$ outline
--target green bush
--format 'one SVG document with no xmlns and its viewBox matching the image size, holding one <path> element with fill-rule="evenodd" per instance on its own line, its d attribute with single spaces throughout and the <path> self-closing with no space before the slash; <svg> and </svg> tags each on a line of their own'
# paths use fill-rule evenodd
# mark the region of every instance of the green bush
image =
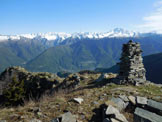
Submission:
<svg viewBox="0 0 162 122">
<path fill-rule="evenodd" d="M 25 97 L 25 94 L 24 81 L 17 81 L 16 77 L 13 77 L 11 83 L 9 83 L 7 87 L 4 89 L 3 94 L 5 102 L 3 103 L 7 106 L 16 106 L 22 104 Z"/>
</svg>

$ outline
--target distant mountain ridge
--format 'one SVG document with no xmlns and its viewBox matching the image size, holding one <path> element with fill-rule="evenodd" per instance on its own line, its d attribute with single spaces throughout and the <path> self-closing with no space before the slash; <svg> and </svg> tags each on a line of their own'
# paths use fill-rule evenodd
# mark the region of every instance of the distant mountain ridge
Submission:
<svg viewBox="0 0 162 122">
<path fill-rule="evenodd" d="M 25 68 L 31 71 L 52 72 L 54 73 L 62 71 L 67 71 L 74 72 L 82 70 L 86 70 L 88 69 L 93 70 L 96 68 L 108 68 L 116 64 L 119 60 L 121 53 L 122 44 L 127 43 L 128 40 L 132 39 L 136 42 L 140 42 L 143 52 L 143 56 L 160 52 L 162 52 L 162 37 L 154 37 L 150 36 L 152 37 L 143 37 L 135 38 L 137 37 L 131 38 L 113 38 L 93 39 L 86 39 L 78 41 L 70 45 L 66 45 L 57 46 L 49 48 L 38 56 L 33 59 L 26 64 Z"/>
<path fill-rule="evenodd" d="M 34 34 L 28 34 L 10 35 L 0 35 L 0 43 L 3 42 L 17 42 L 21 41 L 26 42 L 34 41 L 43 45 L 49 48 L 50 47 L 56 46 L 58 45 L 71 44 L 75 42 L 77 41 L 70 41 L 73 40 L 78 40 L 91 39 L 95 39 L 112 38 L 126 38 L 133 37 L 131 38 L 137 37 L 135 38 L 142 37 L 146 37 L 152 35 L 150 36 L 157 35 L 162 35 L 154 32 L 146 33 L 142 33 L 133 31 L 129 31 L 121 28 L 116 28 L 113 30 L 111 30 L 107 32 L 81 32 L 75 33 L 55 32 L 42 33 Z"/>
<path fill-rule="evenodd" d="M 73 71 L 77 71 L 85 69 L 93 69 L 103 67 L 108 68 L 115 64 L 119 59 L 121 51 L 122 44 L 127 42 L 128 40 L 132 39 L 135 41 L 140 42 L 144 51 L 143 53 L 144 57 L 146 55 L 162 52 L 162 35 L 154 33 L 144 33 L 130 32 L 119 28 L 113 30 L 106 33 L 89 33 L 91 32 L 83 33 L 76 33 L 72 34 L 60 33 L 35 34 L 20 35 L 12 36 L 8 36 L 0 35 L 0 54 L 1 58 L 0 63 L 0 71 L 2 71 L 6 68 L 10 66 L 19 66 L 17 65 L 23 66 L 30 70 L 35 71 L 43 71 L 56 72 L 64 70 Z M 41 63 L 47 66 L 43 68 Z M 40 60 L 42 61 L 37 61 Z M 55 61 L 55 66 L 54 64 Z"/>
<path fill-rule="evenodd" d="M 22 38 L 34 39 L 39 38 L 46 38 L 48 40 L 52 40 L 61 39 L 63 40 L 70 37 L 73 38 L 98 38 L 111 37 L 109 38 L 114 37 L 133 37 L 137 35 L 138 35 L 138 33 L 133 31 L 128 31 L 121 28 L 114 28 L 116 29 L 106 32 L 85 32 L 71 33 L 73 34 L 62 32 L 57 32 L 59 33 L 55 32 L 42 33 L 34 34 L 28 34 L 12 35 L 0 35 L 0 40 L 7 40 L 9 39 L 14 40 L 18 40 Z"/>
</svg>

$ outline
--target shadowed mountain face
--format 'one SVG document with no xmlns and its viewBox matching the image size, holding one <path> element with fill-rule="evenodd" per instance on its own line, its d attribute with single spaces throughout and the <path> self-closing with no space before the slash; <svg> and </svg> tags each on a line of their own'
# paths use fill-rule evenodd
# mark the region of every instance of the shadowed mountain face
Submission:
<svg viewBox="0 0 162 122">
<path fill-rule="evenodd" d="M 146 70 L 146 76 L 147 80 L 151 81 L 155 83 L 160 83 L 161 85 L 162 81 L 162 75 L 161 77 L 162 71 L 162 53 L 157 53 L 159 54 L 147 55 L 149 56 L 144 56 L 143 59 L 144 66 Z M 118 73 L 119 69 L 119 65 L 115 65 L 110 68 L 100 68 L 96 69 L 96 71 L 101 72 L 106 72 L 104 73 L 109 72 Z"/>
<path fill-rule="evenodd" d="M 147 56 L 144 57 L 144 63 L 146 70 L 146 75 L 147 79 L 156 83 L 162 83 L 162 53 L 157 53 L 159 54 L 155 54 Z"/>
</svg>

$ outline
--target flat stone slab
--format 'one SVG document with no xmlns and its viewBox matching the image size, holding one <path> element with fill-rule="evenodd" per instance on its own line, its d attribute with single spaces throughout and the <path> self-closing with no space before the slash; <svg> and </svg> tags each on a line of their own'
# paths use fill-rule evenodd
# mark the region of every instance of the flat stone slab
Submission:
<svg viewBox="0 0 162 122">
<path fill-rule="evenodd" d="M 106 111 L 106 115 L 115 115 L 115 118 L 114 119 L 118 120 L 120 122 L 128 122 L 123 114 L 120 113 L 118 109 L 117 109 L 111 105 L 109 105 Z M 112 121 L 112 120 L 111 119 L 111 121 Z M 114 120 L 114 122 L 115 122 L 115 121 Z"/>
<path fill-rule="evenodd" d="M 114 98 L 114 96 L 111 100 L 114 104 L 115 102 L 115 104 L 119 110 L 119 111 L 123 110 L 127 107 L 128 103 L 129 102 L 123 102 L 125 101 L 120 98 Z"/>
<path fill-rule="evenodd" d="M 151 100 L 149 99 L 147 103 L 147 106 L 150 107 L 151 107 L 158 110 L 162 112 L 162 103 L 154 101 L 155 100 Z"/>
<path fill-rule="evenodd" d="M 106 115 L 110 115 L 114 114 L 115 115 L 120 113 L 118 109 L 117 109 L 111 105 L 109 105 L 106 111 Z"/>
<path fill-rule="evenodd" d="M 120 95 L 119 97 L 126 102 L 130 102 L 129 101 L 128 97 L 124 95 Z"/>
<path fill-rule="evenodd" d="M 72 112 L 66 112 L 68 113 L 64 113 L 62 116 L 62 121 L 60 122 L 76 122 L 76 118 L 74 117 L 75 116 L 70 113 Z"/>
<path fill-rule="evenodd" d="M 116 114 L 115 117 L 115 119 L 119 121 L 120 122 L 128 122 L 124 115 L 122 114 Z"/>
<path fill-rule="evenodd" d="M 129 99 L 131 103 L 135 105 L 136 103 L 136 98 L 133 96 L 128 96 L 128 100 Z"/>
<path fill-rule="evenodd" d="M 134 122 L 162 122 L 162 116 L 160 116 L 156 114 L 143 109 L 137 107 L 135 110 L 134 117 Z"/>
<path fill-rule="evenodd" d="M 138 104 L 146 105 L 148 100 L 147 99 L 146 97 L 142 97 L 138 96 L 136 97 L 137 103 Z"/>
</svg>

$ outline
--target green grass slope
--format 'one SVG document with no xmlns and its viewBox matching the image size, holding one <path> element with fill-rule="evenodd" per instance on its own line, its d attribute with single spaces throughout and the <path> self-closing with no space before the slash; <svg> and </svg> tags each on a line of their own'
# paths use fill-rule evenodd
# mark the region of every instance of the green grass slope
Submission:
<svg viewBox="0 0 162 122">
<path fill-rule="evenodd" d="M 76 40 L 78 41 L 73 40 L 71 41 L 75 42 L 70 45 L 65 44 L 65 45 L 53 47 L 48 49 L 38 56 L 27 63 L 26 68 L 31 71 L 35 71 L 52 72 L 68 71 L 75 72 L 81 70 L 88 69 L 92 70 L 96 68 L 108 68 L 116 64 L 119 60 L 121 52 L 121 49 L 123 44 L 128 42 L 128 40 L 132 39 L 136 42 L 139 42 L 143 51 L 143 56 L 147 55 L 162 52 L 162 37 L 160 36 L 149 36 L 151 37 L 146 37 L 126 38 L 110 38 L 96 39 L 92 39 Z M 66 40 L 69 41 L 71 40 Z"/>
<path fill-rule="evenodd" d="M 39 44 L 34 41 L 8 41 L 6 42 L 1 42 L 0 45 L 0 55 L 1 59 L 0 60 L 0 72 L 1 72 L 6 68 L 10 66 L 13 66 L 22 65 L 27 62 L 41 53 L 45 50 L 45 47 L 44 46 Z"/>
<path fill-rule="evenodd" d="M 47 50 L 37 57 L 29 62 L 28 63 L 26 66 L 27 69 L 33 71 L 45 71 L 50 72 L 69 71 L 77 71 L 87 69 L 93 69 L 99 67 L 109 67 L 115 64 L 116 61 L 115 60 L 113 57 L 113 55 L 115 55 L 112 50 L 112 48 L 110 48 L 108 44 L 103 43 L 102 41 L 94 40 L 92 44 L 91 40 L 87 40 L 83 41 L 80 41 L 74 44 L 67 46 L 68 45 L 53 47 Z"/>
<path fill-rule="evenodd" d="M 0 71 L 3 71 L 6 67 L 15 65 L 19 65 L 23 63 L 24 61 L 24 60 L 18 57 L 10 50 L 9 49 L 0 47 L 0 58 L 1 56 L 0 63 Z"/>
</svg>

